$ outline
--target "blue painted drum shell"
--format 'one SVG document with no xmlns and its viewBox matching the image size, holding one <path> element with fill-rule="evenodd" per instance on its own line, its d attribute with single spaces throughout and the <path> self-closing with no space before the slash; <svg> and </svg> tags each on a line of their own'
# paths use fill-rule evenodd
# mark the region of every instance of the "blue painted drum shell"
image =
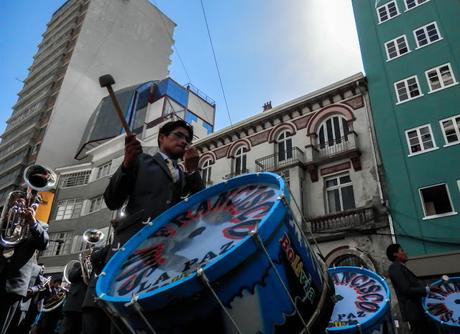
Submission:
<svg viewBox="0 0 460 334">
<path fill-rule="evenodd" d="M 384 289 L 386 295 L 383 304 L 371 318 L 357 325 L 349 325 L 337 327 L 327 327 L 327 333 L 340 334 L 356 334 L 360 333 L 364 334 L 369 333 L 375 333 L 374 331 L 378 329 L 381 324 L 388 320 L 390 305 L 390 290 L 384 278 L 372 271 L 363 268 L 351 266 L 338 266 L 340 267 L 329 268 L 328 271 L 331 276 L 336 273 L 351 272 L 368 276 L 377 281 Z"/>
<path fill-rule="evenodd" d="M 458 307 L 454 310 L 456 310 L 455 314 L 458 318 L 456 323 L 449 321 L 444 321 L 434 316 L 430 311 L 429 313 L 429 308 L 427 304 L 427 299 L 425 296 L 423 299 L 423 307 L 426 314 L 430 320 L 436 324 L 436 326 L 442 329 L 443 333 L 450 334 L 460 334 L 460 298 L 456 300 Z M 455 288 L 455 292 L 460 295 L 460 277 L 450 277 L 447 283 L 454 283 Z M 433 286 L 440 286 L 445 282 L 442 280 L 437 280 L 430 285 Z"/>
<path fill-rule="evenodd" d="M 286 296 L 280 295 L 278 306 L 273 294 L 260 291 L 265 289 L 265 281 L 277 281 L 266 255 L 251 236 L 246 236 L 235 246 L 222 255 L 211 260 L 203 268 L 206 275 L 225 306 L 231 308 L 231 301 L 246 292 L 253 293 L 257 288 L 259 299 L 268 298 L 260 306 L 274 323 L 282 325 L 287 320 L 278 308 L 282 305 L 292 305 Z M 283 179 L 279 175 L 271 173 L 246 174 L 218 184 L 194 195 L 165 212 L 136 234 L 123 246 L 125 251 L 119 251 L 112 257 L 103 270 L 105 274 L 99 277 L 96 287 L 96 293 L 101 299 L 128 319 L 133 324 L 139 323 L 132 308 L 127 309 L 125 305 L 131 298 L 110 295 L 111 283 L 117 271 L 139 244 L 175 217 L 201 202 L 231 189 L 251 184 L 261 184 L 274 185 L 280 195 L 289 199 Z M 160 327 L 167 328 L 174 325 L 179 321 L 185 323 L 189 320 L 205 318 L 217 307 L 216 302 L 195 272 L 186 277 L 146 293 L 139 294 L 138 302 L 144 311 L 161 321 Z M 280 257 L 282 253 L 281 239 L 288 234 L 293 248 L 300 257 L 306 272 L 310 275 L 311 286 L 317 290 L 314 303 L 318 303 L 323 286 L 321 270 L 308 243 L 302 240 L 284 203 L 278 198 L 258 225 L 258 234 L 275 264 L 284 276 L 288 275 L 289 268 Z M 321 322 L 327 322 L 332 310 L 327 304 L 320 318 Z M 286 306 L 282 312 L 291 313 L 295 311 Z M 264 333 L 273 333 L 274 328 L 264 329 Z M 311 305 L 305 312 L 309 315 L 313 313 Z M 329 291 L 329 295 L 333 295 L 333 291 Z M 280 292 L 286 293 L 279 287 Z M 180 313 L 180 319 L 176 318 Z"/>
</svg>

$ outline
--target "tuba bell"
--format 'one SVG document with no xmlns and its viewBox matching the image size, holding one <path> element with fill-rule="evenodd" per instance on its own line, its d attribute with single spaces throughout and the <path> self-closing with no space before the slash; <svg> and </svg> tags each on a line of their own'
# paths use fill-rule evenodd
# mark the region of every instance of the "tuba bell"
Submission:
<svg viewBox="0 0 460 334">
<path fill-rule="evenodd" d="M 99 245 L 105 236 L 103 232 L 97 229 L 86 229 L 83 234 L 83 239 L 90 247 L 82 251 L 79 255 L 79 261 L 81 265 L 82 273 L 82 277 L 85 284 L 89 282 L 93 268 L 91 262 L 91 256 L 95 247 Z"/>
<path fill-rule="evenodd" d="M 3 249 L 3 257 L 8 258 L 14 254 L 14 247 L 29 237 L 29 226 L 26 220 L 26 212 L 29 207 L 37 208 L 41 201 L 38 192 L 47 191 L 55 187 L 57 178 L 55 173 L 50 169 L 42 165 L 34 164 L 26 168 L 23 175 L 24 180 L 27 185 L 27 190 L 23 191 L 17 190 L 10 192 L 4 205 L 2 213 L 0 217 L 0 245 Z"/>
</svg>

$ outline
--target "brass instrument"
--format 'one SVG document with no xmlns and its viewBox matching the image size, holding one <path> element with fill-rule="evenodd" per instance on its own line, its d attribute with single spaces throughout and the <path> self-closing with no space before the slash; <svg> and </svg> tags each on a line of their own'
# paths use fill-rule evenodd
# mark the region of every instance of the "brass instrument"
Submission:
<svg viewBox="0 0 460 334">
<path fill-rule="evenodd" d="M 42 312 L 50 312 L 56 309 L 63 304 L 64 301 L 67 295 L 67 290 L 61 287 L 59 287 L 52 291 L 51 295 L 48 296 L 44 298 L 43 303 L 41 309 Z"/>
<path fill-rule="evenodd" d="M 6 200 L 0 219 L 0 245 L 3 249 L 2 253 L 5 258 L 11 257 L 14 253 L 14 247 L 29 237 L 29 225 L 26 220 L 26 212 L 29 207 L 36 209 L 40 203 L 41 199 L 37 192 L 47 191 L 56 186 L 57 176 L 51 169 L 41 165 L 35 164 L 26 168 L 23 175 L 24 180 L 27 185 L 27 190 L 23 191 L 17 190 L 10 192 Z"/>
<path fill-rule="evenodd" d="M 79 260 L 81 265 L 82 273 L 82 277 L 85 284 L 89 282 L 93 268 L 91 262 L 91 256 L 95 247 L 101 243 L 105 236 L 103 232 L 97 229 L 87 229 L 83 234 L 83 239 L 86 243 L 90 245 L 90 248 L 82 251 L 79 255 Z"/>
<path fill-rule="evenodd" d="M 76 260 L 70 260 L 65 266 L 63 272 L 63 281 L 67 283 L 67 284 L 71 284 L 70 279 L 69 281 L 69 276 L 71 269 L 75 266 L 81 266 L 81 265 L 80 261 Z"/>
</svg>

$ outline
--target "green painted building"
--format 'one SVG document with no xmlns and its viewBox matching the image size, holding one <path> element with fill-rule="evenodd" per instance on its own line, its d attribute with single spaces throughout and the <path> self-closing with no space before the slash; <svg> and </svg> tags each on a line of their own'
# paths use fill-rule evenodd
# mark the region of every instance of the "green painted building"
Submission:
<svg viewBox="0 0 460 334">
<path fill-rule="evenodd" d="M 421 276 L 433 276 L 443 273 L 460 273 L 460 84 L 460 0 L 352 0 L 364 66 L 368 82 L 374 125 L 383 164 L 389 207 L 397 242 L 403 246 L 412 258 L 409 263 Z"/>
</svg>

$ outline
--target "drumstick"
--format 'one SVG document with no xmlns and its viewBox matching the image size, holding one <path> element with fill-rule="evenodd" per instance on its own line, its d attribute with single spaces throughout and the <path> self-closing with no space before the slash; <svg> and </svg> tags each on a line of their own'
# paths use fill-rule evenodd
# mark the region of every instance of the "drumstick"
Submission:
<svg viewBox="0 0 460 334">
<path fill-rule="evenodd" d="M 108 91 L 114 106 L 115 106 L 115 110 L 120 121 L 124 129 L 127 136 L 129 136 L 132 134 L 126 121 L 123 114 L 121 107 L 111 86 L 116 83 L 115 82 L 114 78 L 109 74 L 105 74 L 107 75 L 100 76 L 99 79 L 100 86 L 103 88 L 107 88 Z"/>
</svg>

